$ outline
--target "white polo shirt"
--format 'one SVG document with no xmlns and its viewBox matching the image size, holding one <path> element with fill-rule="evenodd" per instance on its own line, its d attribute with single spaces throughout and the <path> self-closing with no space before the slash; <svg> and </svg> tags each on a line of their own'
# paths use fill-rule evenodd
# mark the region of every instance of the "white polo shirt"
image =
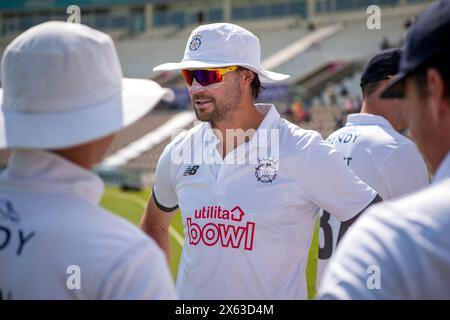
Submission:
<svg viewBox="0 0 450 320">
<path fill-rule="evenodd" d="M 342 160 L 342 155 L 325 143 L 317 132 L 304 130 L 281 118 L 273 105 L 256 105 L 266 116 L 249 142 L 241 145 L 222 159 L 216 147 L 220 141 L 212 131 L 210 123 L 203 123 L 180 135 L 167 146 L 158 163 L 154 188 L 154 196 L 160 208 L 170 211 L 179 206 L 181 210 L 185 241 L 178 273 L 177 292 L 182 299 L 307 299 L 305 270 L 318 208 L 323 207 L 343 221 L 348 220 L 365 208 L 376 197 L 376 192 L 355 176 Z"/>
<path fill-rule="evenodd" d="M 15 150 L 8 164 L 8 168 L 0 175 L 0 295 L 3 299 L 175 299 L 175 289 L 163 253 L 155 243 L 136 227 L 130 223 L 100 208 L 98 204 L 103 192 L 103 182 L 94 174 L 53 153 L 40 151 Z"/>
<path fill-rule="evenodd" d="M 407 138 L 397 132 L 387 120 L 380 116 L 368 114 L 350 114 L 345 126 L 330 135 L 326 141 L 342 153 L 344 161 L 355 173 L 361 179 L 377 191 L 382 198 L 386 200 L 410 193 L 428 185 L 429 183 L 426 165 L 416 145 Z M 341 223 L 328 213 L 321 210 L 321 221 L 319 233 L 319 257 L 317 269 L 317 287 L 319 286 L 326 266 L 335 253 Z"/>
<path fill-rule="evenodd" d="M 450 299 L 450 151 L 437 171 L 432 185 L 408 196 L 386 202 L 369 209 L 355 224 L 339 246 L 336 255 L 326 272 L 318 295 L 324 299 Z"/>
</svg>

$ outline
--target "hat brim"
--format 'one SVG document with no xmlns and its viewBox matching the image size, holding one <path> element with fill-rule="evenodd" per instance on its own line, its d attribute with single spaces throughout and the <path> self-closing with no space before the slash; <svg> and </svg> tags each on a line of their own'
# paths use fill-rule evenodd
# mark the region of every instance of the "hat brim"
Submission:
<svg viewBox="0 0 450 320">
<path fill-rule="evenodd" d="M 407 74 L 408 73 L 399 73 L 393 78 L 391 80 L 380 95 L 381 99 L 401 99 L 405 98 L 405 81 Z"/>
<path fill-rule="evenodd" d="M 174 97 L 173 91 L 162 87 L 154 81 L 143 79 L 129 79 L 125 78 L 122 82 L 122 91 L 103 101 L 92 106 L 84 106 L 77 110 L 66 112 L 40 113 L 20 112 L 8 110 L 7 106 L 3 106 L 3 92 L 0 88 L 0 103 L 2 107 L 0 114 L 0 148 L 54 149 L 71 147 L 95 140 L 113 133 L 133 123 L 154 108 L 161 99 L 171 101 Z"/>
<path fill-rule="evenodd" d="M 231 66 L 241 66 L 249 69 L 253 71 L 258 74 L 261 82 L 264 83 L 270 83 L 279 82 L 287 79 L 291 76 L 266 70 L 250 64 L 237 62 L 233 63 L 210 62 L 200 61 L 193 61 L 183 61 L 179 63 L 165 63 L 154 67 L 153 71 L 172 71 L 186 69 L 199 68 L 197 69 L 206 68 L 215 68 Z"/>
</svg>

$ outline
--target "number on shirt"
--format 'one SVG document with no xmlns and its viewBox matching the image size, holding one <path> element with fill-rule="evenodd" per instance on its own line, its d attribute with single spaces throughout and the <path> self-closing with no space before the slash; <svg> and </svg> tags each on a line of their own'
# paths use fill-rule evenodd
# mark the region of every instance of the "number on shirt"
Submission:
<svg viewBox="0 0 450 320">
<path fill-rule="evenodd" d="M 320 219 L 320 228 L 322 229 L 324 238 L 324 243 L 323 247 L 319 247 L 319 259 L 323 260 L 327 260 L 332 256 L 333 252 L 333 231 L 331 225 L 329 224 L 329 220 L 331 216 L 327 211 L 323 210 L 323 213 Z M 342 223 L 339 229 L 337 241 L 336 247 L 345 233 L 345 228 L 342 228 Z"/>
<path fill-rule="evenodd" d="M 332 254 L 333 245 L 333 241 L 332 230 L 330 223 L 329 225 L 330 214 L 324 210 L 323 209 L 323 213 L 320 219 L 320 228 L 322 229 L 324 238 L 324 243 L 323 247 L 319 247 L 319 259 L 326 260 L 330 258 Z"/>
</svg>

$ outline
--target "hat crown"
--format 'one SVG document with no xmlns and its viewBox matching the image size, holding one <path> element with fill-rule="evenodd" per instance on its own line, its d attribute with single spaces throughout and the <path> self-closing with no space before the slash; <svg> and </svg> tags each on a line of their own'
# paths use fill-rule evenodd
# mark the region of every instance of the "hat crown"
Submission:
<svg viewBox="0 0 450 320">
<path fill-rule="evenodd" d="M 450 1 L 446 0 L 441 0 L 433 3 L 421 14 L 411 28 L 407 37 L 404 55 L 401 61 L 400 69 L 405 73 L 416 68 L 423 63 L 439 55 L 450 53 L 450 42 L 448 40 L 450 36 Z"/>
<path fill-rule="evenodd" d="M 256 66 L 260 66 L 260 61 L 261 51 L 259 39 L 254 34 L 247 30 L 234 24 L 226 23 L 215 23 L 200 26 L 193 30 L 189 38 L 185 49 L 183 61 L 196 61 L 222 63 L 225 65 L 234 64 L 247 64 Z"/>
<path fill-rule="evenodd" d="M 114 45 L 110 37 L 104 33 L 82 25 L 56 21 L 44 23 L 29 29 L 14 40 L 7 48 L 2 59 L 2 81 L 4 93 L 2 108 L 9 111 L 40 113 L 69 111 L 86 107 L 92 106 L 120 92 L 122 85 L 122 72 Z"/>
<path fill-rule="evenodd" d="M 384 50 L 371 57 L 363 69 L 362 74 L 360 81 L 361 85 L 372 82 L 375 82 L 388 79 L 398 73 L 399 65 L 402 53 L 402 50 L 394 48 L 395 49 L 390 49 Z"/>
</svg>

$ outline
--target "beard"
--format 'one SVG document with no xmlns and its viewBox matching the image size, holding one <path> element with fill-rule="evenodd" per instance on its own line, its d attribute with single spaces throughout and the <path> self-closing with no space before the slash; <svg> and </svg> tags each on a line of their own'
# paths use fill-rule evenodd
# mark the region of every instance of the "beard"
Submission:
<svg viewBox="0 0 450 320">
<path fill-rule="evenodd" d="M 194 108 L 197 119 L 201 121 L 208 122 L 212 123 L 212 124 L 225 121 L 229 119 L 233 116 L 233 113 L 237 108 L 241 100 L 241 92 L 240 88 L 237 83 L 236 86 L 230 90 L 220 99 L 216 99 L 209 95 L 200 93 L 192 96 L 192 100 L 194 103 Z M 204 110 L 198 110 L 195 106 L 195 100 L 200 99 L 210 100 L 210 111 Z"/>
</svg>

